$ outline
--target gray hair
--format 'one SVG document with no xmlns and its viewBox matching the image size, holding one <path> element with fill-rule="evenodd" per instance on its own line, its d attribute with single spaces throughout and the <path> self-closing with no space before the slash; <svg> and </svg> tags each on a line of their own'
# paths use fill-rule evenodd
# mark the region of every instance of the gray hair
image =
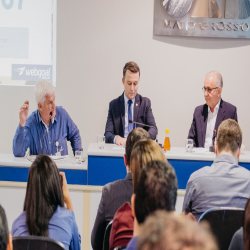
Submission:
<svg viewBox="0 0 250 250">
<path fill-rule="evenodd" d="M 177 249 L 182 250 L 188 248 L 194 250 L 218 250 L 218 248 L 215 237 L 213 235 L 209 225 L 206 221 L 198 224 L 183 216 L 178 216 L 171 213 L 167 213 L 166 211 L 156 211 L 155 213 L 147 217 L 147 218 L 141 229 L 141 234 L 138 238 L 138 243 L 137 250 L 170 250 Z"/>
<path fill-rule="evenodd" d="M 208 73 L 207 72 L 206 79 L 209 75 L 210 76 L 214 78 L 216 82 L 216 86 L 219 87 L 223 88 L 223 80 L 222 76 L 219 72 L 215 71 L 212 71 Z"/>
<path fill-rule="evenodd" d="M 35 91 L 35 95 L 37 104 L 39 104 L 43 105 L 46 97 L 47 95 L 51 95 L 55 93 L 55 90 L 53 86 L 50 82 L 46 81 L 39 81 L 36 85 Z"/>
</svg>

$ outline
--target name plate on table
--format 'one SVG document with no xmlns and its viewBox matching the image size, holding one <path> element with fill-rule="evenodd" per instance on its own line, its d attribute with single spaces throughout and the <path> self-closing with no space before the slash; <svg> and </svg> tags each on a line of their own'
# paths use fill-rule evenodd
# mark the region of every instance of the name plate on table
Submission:
<svg viewBox="0 0 250 250">
<path fill-rule="evenodd" d="M 250 1 L 246 0 L 154 0 L 154 35 L 186 36 L 201 37 L 235 38 L 243 38 L 250 39 Z"/>
</svg>

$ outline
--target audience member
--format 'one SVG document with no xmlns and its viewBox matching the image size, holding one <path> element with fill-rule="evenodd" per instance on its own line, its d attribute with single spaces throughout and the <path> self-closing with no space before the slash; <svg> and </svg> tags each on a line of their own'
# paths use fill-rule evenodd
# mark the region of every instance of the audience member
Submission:
<svg viewBox="0 0 250 250">
<path fill-rule="evenodd" d="M 248 199 L 248 200 L 245 207 L 244 222 L 243 227 L 242 227 L 237 231 L 236 232 L 233 237 L 231 243 L 229 247 L 229 250 L 249 250 L 250 248 L 250 199 Z"/>
<path fill-rule="evenodd" d="M 148 132 L 142 128 L 137 128 L 132 130 L 128 137 L 126 142 L 126 146 L 124 158 L 124 162 L 126 167 L 127 175 L 124 180 L 118 180 L 107 184 L 103 187 L 101 200 L 99 206 L 94 226 L 92 232 L 91 238 L 91 242 L 93 250 L 101 250 L 103 245 L 103 240 L 106 227 L 109 222 L 113 219 L 114 215 L 120 206 L 125 202 L 130 202 L 133 191 L 132 182 L 132 177 L 130 169 L 130 162 L 131 152 L 134 145 L 138 140 L 143 139 L 150 139 L 150 136 Z"/>
<path fill-rule="evenodd" d="M 133 186 L 134 194 L 136 189 L 136 188 L 139 177 L 143 166 L 152 161 L 158 160 L 167 162 L 167 159 L 159 145 L 154 141 L 152 140 L 139 140 L 135 145 L 132 152 L 131 157 L 131 169 L 133 180 Z"/>
<path fill-rule="evenodd" d="M 75 220 L 72 203 L 67 185 L 65 174 L 59 172 L 56 165 L 49 156 L 43 155 L 38 155 L 30 167 L 24 204 L 24 211 L 14 222 L 12 228 L 12 236 L 25 236 L 29 235 L 49 237 L 63 243 L 66 249 L 76 250 L 81 249 L 81 240 Z M 64 201 L 66 204 L 68 209 L 64 208 Z"/>
<path fill-rule="evenodd" d="M 218 250 L 218 247 L 216 243 L 215 239 L 210 230 L 208 225 L 203 223 L 199 224 L 195 223 L 189 219 L 184 217 L 179 216 L 163 211 L 158 211 L 154 214 L 149 216 L 144 223 L 141 228 L 140 234 L 138 238 L 138 246 L 137 250 L 203 250 Z"/>
<path fill-rule="evenodd" d="M 177 178 L 175 172 L 173 168 L 170 164 L 165 161 L 153 161 L 145 165 L 141 171 L 136 190 L 136 193 L 132 195 L 131 202 L 132 209 L 132 213 L 134 217 L 134 232 L 133 237 L 129 243 L 126 249 L 131 250 L 136 249 L 137 245 L 137 238 L 141 229 L 142 224 L 149 215 L 153 213 L 157 210 L 174 211 L 176 202 L 177 194 L 177 187 L 178 189 Z"/>
<path fill-rule="evenodd" d="M 130 168 L 132 173 L 133 185 L 134 187 L 137 183 L 142 167 L 152 160 L 158 160 L 167 162 L 166 158 L 158 144 L 152 140 L 148 140 L 142 139 L 135 143 L 133 148 L 130 160 Z M 132 237 L 133 235 L 133 230 L 134 222 L 130 205 L 128 203 L 124 203 L 118 210 L 115 214 L 111 231 L 110 236 L 110 241 L 109 245 L 110 249 L 120 246 L 126 246 Z"/>
<path fill-rule="evenodd" d="M 235 120 L 230 119 L 223 121 L 219 127 L 217 135 L 217 140 L 215 144 L 215 149 L 216 157 L 211 167 L 204 167 L 198 170 L 191 175 L 187 184 L 185 197 L 184 198 L 183 209 L 186 213 L 190 212 L 198 219 L 203 212 L 212 207 L 220 207 L 220 206 L 244 208 L 247 201 L 250 195 L 250 171 L 238 165 L 242 141 L 242 132 L 238 124 Z"/>
<path fill-rule="evenodd" d="M 7 220 L 5 212 L 2 206 L 0 204 L 0 250 L 11 250 L 13 249 L 12 242 L 12 238 L 10 233 L 9 233 Z"/>
</svg>

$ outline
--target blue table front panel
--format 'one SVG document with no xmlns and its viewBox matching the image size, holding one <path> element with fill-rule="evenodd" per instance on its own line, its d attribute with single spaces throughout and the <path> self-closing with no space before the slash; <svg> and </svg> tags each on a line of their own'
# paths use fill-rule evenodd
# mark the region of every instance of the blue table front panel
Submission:
<svg viewBox="0 0 250 250">
<path fill-rule="evenodd" d="M 0 181 L 4 181 L 23 182 L 27 182 L 28 176 L 29 168 L 14 167 L 10 167 L 0 166 Z M 63 169 L 59 169 L 60 171 L 65 172 L 67 181 L 68 184 L 79 185 L 87 185 L 87 171 L 85 170 L 75 170 Z"/>
<path fill-rule="evenodd" d="M 186 189 L 186 185 L 191 174 L 201 168 L 205 166 L 211 166 L 212 162 L 208 161 L 203 161 L 185 160 L 177 160 L 169 159 L 168 161 L 174 168 L 175 169 L 178 181 L 178 188 L 181 189 Z"/>
<path fill-rule="evenodd" d="M 116 180 L 123 179 L 126 177 L 126 168 L 124 164 L 124 159 L 121 157 L 116 157 L 96 156 L 88 156 L 88 185 L 98 185 L 102 186 L 110 182 L 112 182 Z"/>
<path fill-rule="evenodd" d="M 88 185 L 100 185 L 102 186 L 110 182 L 120 179 L 124 179 L 126 175 L 126 169 L 124 163 L 123 157 L 117 157 L 95 156 L 88 156 Z M 176 174 L 178 179 L 179 189 L 185 189 L 188 180 L 191 174 L 195 171 L 205 166 L 208 166 L 212 164 L 212 162 L 206 161 L 198 161 L 176 160 L 169 160 L 170 164 L 175 168 Z"/>
<path fill-rule="evenodd" d="M 88 156 L 88 185 L 100 185 L 102 186 L 110 182 L 120 179 L 124 179 L 126 175 L 126 169 L 124 163 L 123 157 L 117 157 L 95 156 Z M 186 185 L 191 174 L 201 168 L 205 166 L 211 166 L 213 161 L 204 161 L 188 160 L 184 160 L 168 159 L 169 163 L 174 167 L 177 176 L 179 189 L 186 189 Z M 240 163 L 241 166 L 246 168 L 250 171 L 250 163 Z"/>
</svg>

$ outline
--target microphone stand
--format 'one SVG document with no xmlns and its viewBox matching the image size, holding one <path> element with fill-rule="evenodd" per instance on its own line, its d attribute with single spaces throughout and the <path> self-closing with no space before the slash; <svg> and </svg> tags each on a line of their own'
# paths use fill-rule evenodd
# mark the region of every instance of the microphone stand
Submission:
<svg viewBox="0 0 250 250">
<path fill-rule="evenodd" d="M 129 123 L 132 123 L 136 125 L 136 124 L 147 127 L 152 128 L 154 128 L 154 126 L 141 123 L 133 121 L 134 120 L 129 120 Z M 158 131 L 156 135 L 156 140 L 155 140 L 158 145 L 162 148 L 162 143 L 161 145 L 158 141 Z"/>
</svg>

